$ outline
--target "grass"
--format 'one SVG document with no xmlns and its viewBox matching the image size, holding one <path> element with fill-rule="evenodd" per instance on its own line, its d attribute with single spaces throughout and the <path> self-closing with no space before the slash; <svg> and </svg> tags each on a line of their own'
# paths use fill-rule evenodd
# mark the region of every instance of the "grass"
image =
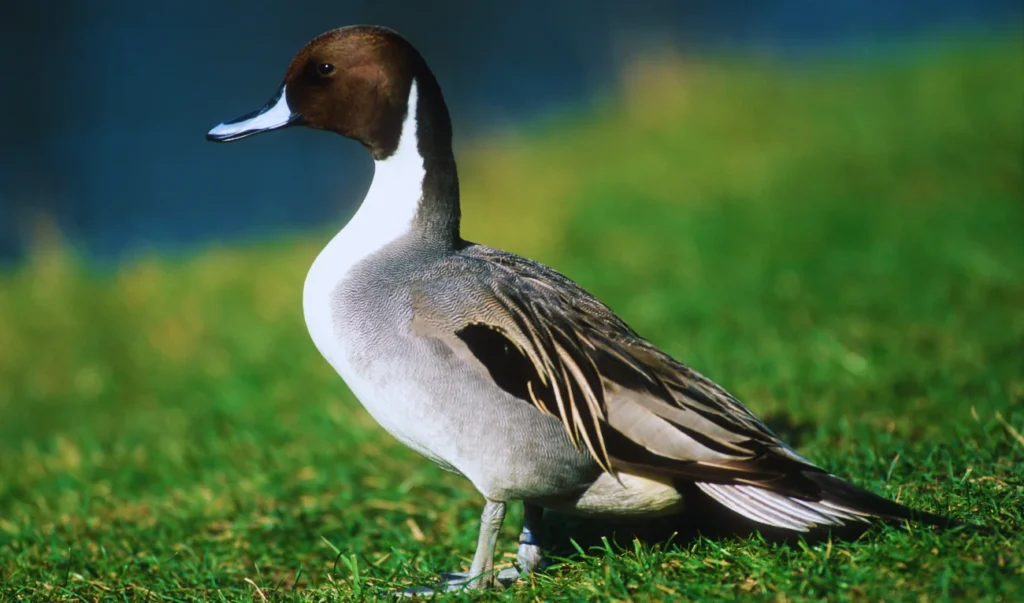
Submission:
<svg viewBox="0 0 1024 603">
<path fill-rule="evenodd" d="M 679 517 L 680 534 L 668 541 L 630 537 L 629 530 L 598 526 L 596 535 L 554 517 L 560 564 L 512 591 L 488 593 L 493 600 L 653 600 L 673 598 L 1020 600 L 1024 597 L 1024 175 L 1024 37 L 958 41 L 905 51 L 896 59 L 827 62 L 793 69 L 756 61 L 683 62 L 671 57 L 653 58 L 624 76 L 624 92 L 568 118 L 462 149 L 467 236 L 532 255 L 559 268 L 604 299 L 644 335 L 726 386 L 783 431 L 806 456 L 852 481 L 915 506 L 999 528 L 996 535 L 935 531 L 911 525 L 880 526 L 853 540 L 779 541 L 763 535 L 695 536 L 692 518 Z M 211 251 L 186 260 L 141 259 L 112 273 L 96 273 L 60 246 L 41 244 L 26 264 L 0 278 L 0 600 L 364 600 L 429 580 L 435 572 L 469 566 L 481 503 L 471 486 L 409 452 L 377 427 L 317 354 L 305 332 L 300 309 L 301 281 L 324 236 Z M 505 566 L 511 561 L 521 511 L 513 505 L 499 547 Z"/>
</svg>

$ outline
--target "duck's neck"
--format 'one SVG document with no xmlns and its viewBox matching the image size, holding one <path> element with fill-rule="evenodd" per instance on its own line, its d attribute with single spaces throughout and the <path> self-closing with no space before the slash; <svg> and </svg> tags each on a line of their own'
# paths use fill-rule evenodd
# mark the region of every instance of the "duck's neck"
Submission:
<svg viewBox="0 0 1024 603">
<path fill-rule="evenodd" d="M 452 145 L 452 127 L 448 110 L 439 85 L 433 75 L 425 65 L 420 76 L 413 80 L 408 106 L 408 114 L 415 113 L 415 120 L 411 124 L 407 114 L 399 147 L 408 138 L 414 140 L 419 154 L 423 159 L 424 171 L 422 198 L 415 219 L 414 229 L 424 241 L 451 247 L 460 243 L 460 194 L 457 170 Z"/>
<path fill-rule="evenodd" d="M 460 216 L 458 179 L 451 141 L 451 124 L 437 84 L 431 76 L 428 81 L 414 80 L 409 93 L 408 105 L 397 146 L 393 152 L 381 159 L 375 160 L 375 171 L 370 188 L 362 204 L 343 232 L 363 239 L 366 249 L 359 250 L 367 254 L 405 236 L 416 245 L 444 251 L 456 247 L 460 242 Z"/>
</svg>

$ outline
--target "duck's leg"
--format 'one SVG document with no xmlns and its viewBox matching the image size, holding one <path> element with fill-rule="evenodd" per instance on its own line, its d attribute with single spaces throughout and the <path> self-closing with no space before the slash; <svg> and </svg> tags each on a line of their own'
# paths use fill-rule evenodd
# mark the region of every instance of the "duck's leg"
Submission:
<svg viewBox="0 0 1024 603">
<path fill-rule="evenodd" d="M 470 588 L 486 588 L 495 585 L 495 576 L 493 570 L 494 557 L 497 540 L 506 512 L 506 502 L 492 501 L 488 499 L 482 512 L 477 547 L 469 573 L 466 586 Z"/>
<path fill-rule="evenodd" d="M 524 515 L 522 531 L 519 540 L 519 547 L 517 555 L 517 560 L 520 573 L 527 575 L 540 570 L 543 559 L 540 543 L 543 513 L 543 507 L 524 502 Z"/>
<path fill-rule="evenodd" d="M 540 545 L 543 513 L 543 507 L 524 502 L 524 514 L 522 531 L 519 538 L 519 547 L 517 555 L 517 567 L 507 568 L 498 573 L 497 580 L 507 586 L 540 570 L 544 561 Z"/>
<path fill-rule="evenodd" d="M 488 499 L 481 516 L 477 548 L 470 569 L 468 573 L 458 572 L 442 574 L 443 584 L 438 590 L 425 587 L 415 587 L 406 590 L 399 594 L 406 596 L 428 595 L 437 593 L 462 589 L 482 589 L 495 585 L 496 578 L 493 568 L 496 543 L 506 512 L 506 504 L 502 501 L 493 501 Z"/>
</svg>

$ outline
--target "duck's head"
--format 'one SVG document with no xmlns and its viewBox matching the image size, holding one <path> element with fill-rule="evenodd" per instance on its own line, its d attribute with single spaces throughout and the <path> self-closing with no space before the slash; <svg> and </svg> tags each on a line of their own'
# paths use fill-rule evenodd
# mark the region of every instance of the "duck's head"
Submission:
<svg viewBox="0 0 1024 603">
<path fill-rule="evenodd" d="M 292 60 L 277 92 L 263 108 L 215 127 L 207 133 L 207 139 L 216 142 L 230 142 L 264 132 L 298 125 L 335 132 L 361 142 L 377 160 L 385 159 L 396 151 L 414 83 L 417 89 L 416 121 L 420 123 L 420 144 L 423 145 L 423 116 L 432 125 L 427 129 L 433 146 L 440 145 L 450 147 L 451 128 L 446 108 L 437 83 L 422 57 L 409 42 L 394 31 L 377 26 L 350 26 L 327 32 L 310 41 Z"/>
</svg>

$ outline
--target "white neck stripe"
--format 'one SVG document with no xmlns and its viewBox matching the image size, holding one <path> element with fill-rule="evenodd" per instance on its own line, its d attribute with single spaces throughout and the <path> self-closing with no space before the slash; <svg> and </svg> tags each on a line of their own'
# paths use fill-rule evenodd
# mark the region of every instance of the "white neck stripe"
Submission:
<svg viewBox="0 0 1024 603">
<path fill-rule="evenodd" d="M 424 161 L 418 150 L 416 114 L 418 95 L 415 80 L 409 94 L 407 108 L 397 149 L 386 159 L 375 161 L 375 171 L 369 190 L 354 216 L 330 244 L 345 248 L 344 257 L 338 258 L 337 271 L 343 266 L 347 269 L 410 231 L 423 194 L 422 186 L 425 174 Z"/>
<path fill-rule="evenodd" d="M 418 150 L 416 113 L 418 99 L 416 82 L 413 80 L 398 146 L 394 153 L 384 160 L 376 161 L 373 180 L 364 200 L 348 223 L 328 244 L 317 257 L 307 276 L 304 289 L 304 311 L 308 327 L 319 349 L 330 361 L 331 355 L 329 348 L 332 340 L 327 334 L 333 333 L 331 312 L 326 311 L 336 286 L 346 279 L 354 266 L 410 231 L 423 195 L 422 187 L 425 174 L 424 161 Z"/>
</svg>

